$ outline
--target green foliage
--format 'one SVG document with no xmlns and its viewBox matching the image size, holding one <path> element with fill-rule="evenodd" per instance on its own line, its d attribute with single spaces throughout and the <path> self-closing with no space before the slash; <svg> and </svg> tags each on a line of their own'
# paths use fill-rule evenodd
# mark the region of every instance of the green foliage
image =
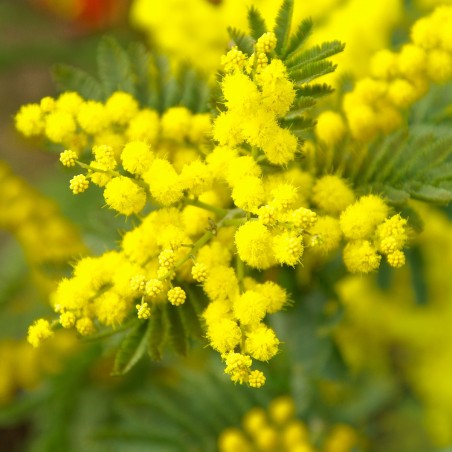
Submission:
<svg viewBox="0 0 452 452">
<path fill-rule="evenodd" d="M 237 29 L 232 27 L 228 27 L 227 31 L 228 31 L 230 37 L 234 43 L 238 48 L 238 49 L 247 54 L 250 55 L 254 52 L 254 40 L 243 32 Z"/>
<path fill-rule="evenodd" d="M 68 65 L 60 64 L 53 67 L 53 77 L 57 88 L 63 91 L 77 91 L 80 95 L 86 99 L 103 100 L 101 84 L 94 78 L 84 71 L 80 69 Z"/>
<path fill-rule="evenodd" d="M 118 375 L 126 373 L 139 361 L 146 351 L 146 347 L 148 342 L 147 338 L 149 330 L 148 326 L 148 322 L 141 322 L 136 324 L 136 326 L 131 329 L 121 343 L 116 355 L 114 365 L 113 374 Z"/>
<path fill-rule="evenodd" d="M 150 107 L 161 113 L 172 106 L 184 106 L 196 113 L 207 112 L 209 93 L 208 83 L 193 69 L 185 66 L 181 68 L 174 74 L 166 57 L 150 53 L 141 43 L 131 43 L 127 51 L 113 38 L 107 37 L 102 39 L 98 46 L 97 59 L 98 73 L 96 78 L 79 69 L 66 65 L 56 65 L 53 70 L 53 76 L 60 91 L 77 91 L 86 99 L 104 101 L 117 90 L 131 93 L 139 102 L 142 107 Z"/>
<path fill-rule="evenodd" d="M 286 54 L 289 59 L 292 54 L 296 53 L 302 46 L 311 34 L 313 26 L 313 21 L 309 18 L 302 20 L 302 22 L 298 25 L 297 30 L 291 37 L 288 45 Z"/>
<path fill-rule="evenodd" d="M 291 28 L 293 12 L 294 4 L 294 0 L 284 0 L 278 12 L 275 23 L 274 32 L 276 36 L 277 40 L 277 45 L 275 51 L 278 55 L 285 55 L 289 39 Z"/>
<path fill-rule="evenodd" d="M 371 145 L 367 154 L 361 165 L 362 171 L 358 171 L 355 182 L 359 186 L 366 186 L 381 190 L 395 203 L 399 204 L 411 198 L 418 199 L 434 203 L 446 203 L 452 201 L 452 152 L 452 134 L 432 134 L 418 133 L 415 127 L 410 130 L 399 131 Z"/>
<path fill-rule="evenodd" d="M 267 29 L 265 21 L 258 9 L 253 6 L 251 6 L 248 11 L 248 15 L 247 16 L 248 20 L 248 24 L 251 34 L 252 38 L 257 41 L 263 34 L 267 32 Z"/>
</svg>

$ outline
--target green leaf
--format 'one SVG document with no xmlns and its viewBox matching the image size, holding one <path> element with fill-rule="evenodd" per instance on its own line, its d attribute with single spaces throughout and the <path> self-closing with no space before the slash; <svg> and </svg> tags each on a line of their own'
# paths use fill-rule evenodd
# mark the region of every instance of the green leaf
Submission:
<svg viewBox="0 0 452 452">
<path fill-rule="evenodd" d="M 389 186 L 383 186 L 382 191 L 382 193 L 386 196 L 388 200 L 391 204 L 400 205 L 405 203 L 409 200 L 410 196 L 410 194 L 404 190 L 397 189 L 393 187 Z"/>
<path fill-rule="evenodd" d="M 411 279 L 415 297 L 417 303 L 421 305 L 425 305 L 428 301 L 428 289 L 427 284 L 425 278 L 425 264 L 424 257 L 420 248 L 418 247 L 413 247 L 406 250 L 405 252 L 408 264 L 409 264 L 411 272 Z"/>
<path fill-rule="evenodd" d="M 313 84 L 302 86 L 297 88 L 297 96 L 301 96 L 318 98 L 323 96 L 328 95 L 334 92 L 334 88 L 326 83 L 321 84 Z"/>
<path fill-rule="evenodd" d="M 329 57 L 337 54 L 343 51 L 346 45 L 338 41 L 332 41 L 330 42 L 325 42 L 320 45 L 315 46 L 301 53 L 294 54 L 293 56 L 285 60 L 285 64 L 289 71 L 302 68 L 302 67 L 314 62 L 321 61 Z"/>
<path fill-rule="evenodd" d="M 289 71 L 289 76 L 293 79 L 296 84 L 300 85 L 311 82 L 313 80 L 319 77 L 335 71 L 337 65 L 335 65 L 330 61 L 324 60 L 322 61 L 314 62 L 300 69 L 296 69 L 292 71 Z"/>
<path fill-rule="evenodd" d="M 297 116 L 290 119 L 284 120 L 282 121 L 284 128 L 289 128 L 291 132 L 297 136 L 302 136 L 306 130 L 311 128 L 315 126 L 316 122 L 313 118 L 302 116 Z"/>
<path fill-rule="evenodd" d="M 452 201 L 452 192 L 443 188 L 440 188 L 429 185 L 423 185 L 418 188 L 410 190 L 410 194 L 413 198 L 428 202 L 437 203 L 443 204 Z"/>
<path fill-rule="evenodd" d="M 317 102 L 315 98 L 313 97 L 304 96 L 297 98 L 297 99 L 291 109 L 286 115 L 285 118 L 289 119 L 298 116 L 302 115 L 305 111 L 313 107 Z"/>
<path fill-rule="evenodd" d="M 150 61 L 149 54 L 146 48 L 143 44 L 136 42 L 129 45 L 128 53 L 130 60 L 131 69 L 133 74 L 133 80 L 136 92 L 136 96 L 142 106 L 149 106 L 150 88 L 150 80 L 151 76 L 150 71 Z"/>
<path fill-rule="evenodd" d="M 121 343 L 119 349 L 116 354 L 113 373 L 115 375 L 122 375 L 128 372 L 141 358 L 146 350 L 147 340 L 148 322 L 141 322 L 130 331 Z"/>
<path fill-rule="evenodd" d="M 253 6 L 251 6 L 248 11 L 248 23 L 252 38 L 257 41 L 263 34 L 267 32 L 267 29 L 265 21 L 258 9 Z"/>
<path fill-rule="evenodd" d="M 277 39 L 277 43 L 275 53 L 284 57 L 286 50 L 290 33 L 291 26 L 293 13 L 294 1 L 292 0 L 284 0 L 278 12 L 275 23 L 274 32 Z"/>
<path fill-rule="evenodd" d="M 156 361 L 160 361 L 162 359 L 162 355 L 164 343 L 168 330 L 168 325 L 166 316 L 164 316 L 161 308 L 157 307 L 152 313 L 149 320 L 148 341 L 147 347 L 148 353 L 151 358 Z"/>
<path fill-rule="evenodd" d="M 235 44 L 238 48 L 238 49 L 247 54 L 250 55 L 254 52 L 254 42 L 252 38 L 241 31 L 237 29 L 232 27 L 228 27 L 227 30 L 229 34 L 231 39 Z"/>
<path fill-rule="evenodd" d="M 200 323 L 200 319 L 192 302 L 189 296 L 187 300 L 179 309 L 181 319 L 185 329 L 189 335 L 199 338 L 203 338 L 204 332 Z"/>
<path fill-rule="evenodd" d="M 99 76 L 104 90 L 104 94 L 107 98 L 116 91 L 123 91 L 135 95 L 135 91 L 132 68 L 128 55 L 121 47 L 116 40 L 110 37 L 104 37 L 99 44 L 97 58 L 98 70 Z"/>
<path fill-rule="evenodd" d="M 61 64 L 53 66 L 52 75 L 54 80 L 58 88 L 61 92 L 68 91 L 73 91 L 77 92 L 85 99 L 98 100 L 102 100 L 102 89 L 100 83 L 93 77 L 84 71 L 69 65 Z"/>
<path fill-rule="evenodd" d="M 184 325 L 182 321 L 180 312 L 179 311 L 180 307 L 172 305 L 168 303 L 165 307 L 165 313 L 168 323 L 168 338 L 175 351 L 182 356 L 186 356 L 188 349 L 188 340 Z"/>
<path fill-rule="evenodd" d="M 311 18 L 304 19 L 298 26 L 297 30 L 291 37 L 286 52 L 288 58 L 290 55 L 298 51 L 305 42 L 310 35 L 313 27 L 313 22 Z"/>
</svg>

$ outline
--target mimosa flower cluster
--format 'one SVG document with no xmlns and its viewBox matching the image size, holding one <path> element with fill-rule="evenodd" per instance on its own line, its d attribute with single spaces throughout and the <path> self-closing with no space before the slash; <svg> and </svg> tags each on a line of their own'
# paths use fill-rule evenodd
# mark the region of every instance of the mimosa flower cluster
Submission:
<svg viewBox="0 0 452 452">
<path fill-rule="evenodd" d="M 277 450 L 282 452 L 293 451 L 314 452 L 318 451 L 327 452 L 348 452 L 359 445 L 359 437 L 353 428 L 344 424 L 337 424 L 323 434 L 321 444 L 314 444 L 313 439 L 306 424 L 295 416 L 296 407 L 293 399 L 288 396 L 281 396 L 271 401 L 267 410 L 260 407 L 253 408 L 246 413 L 241 423 L 241 428 L 231 427 L 222 432 L 218 441 L 219 452 L 230 452 L 273 451 Z"/>
<path fill-rule="evenodd" d="M 452 38 L 450 23 L 452 19 L 452 6 L 441 6 L 430 15 L 419 19 L 411 28 L 411 41 L 403 46 L 397 52 L 386 49 L 376 52 L 371 61 L 371 75 L 358 80 L 352 92 L 346 94 L 343 99 L 343 110 L 352 137 L 365 143 L 380 134 L 388 134 L 404 124 L 404 112 L 419 99 L 426 94 L 431 84 L 449 82 L 452 77 Z M 329 111 L 319 117 L 318 136 L 329 144 L 335 144 L 342 138 L 345 126 L 340 114 Z"/>
<path fill-rule="evenodd" d="M 84 148 L 66 149 L 60 155 L 61 164 L 70 168 L 77 166 L 85 170 L 71 179 L 70 188 L 76 196 L 82 193 L 93 183 L 103 188 L 104 199 L 108 207 L 125 216 L 136 215 L 139 225 L 123 235 L 119 249 L 110 251 L 101 256 L 83 258 L 74 265 L 73 277 L 62 279 L 51 300 L 63 328 L 74 328 L 83 336 L 92 334 L 102 326 L 118 327 L 135 315 L 141 321 L 146 321 L 166 302 L 178 308 L 187 301 L 186 284 L 200 284 L 210 302 L 202 314 L 206 337 L 211 347 L 220 353 L 232 381 L 260 388 L 266 381 L 261 370 L 252 370 L 253 360 L 266 362 L 278 353 L 280 342 L 275 333 L 265 322 L 266 315 L 278 312 L 288 304 L 289 294 L 274 281 L 260 281 L 251 276 L 252 268 L 261 271 L 277 265 L 296 266 L 301 263 L 305 250 L 327 253 L 339 248 L 343 236 L 348 242 L 344 250 L 344 262 L 351 272 L 368 273 L 378 268 L 383 253 L 391 266 L 398 267 L 404 264 L 403 248 L 407 240 L 406 220 L 399 216 L 389 216 L 389 208 L 381 197 L 371 195 L 355 200 L 355 193 L 342 178 L 330 175 L 315 179 L 292 163 L 300 150 L 298 139 L 282 122 L 295 100 L 297 87 L 290 79 L 284 63 L 272 55 L 278 40 L 273 32 L 266 32 L 255 42 L 255 52 L 249 56 L 234 47 L 222 59 L 225 71 L 221 84 L 225 110 L 213 120 L 212 135 L 217 144 L 210 148 L 207 139 L 210 128 L 209 115 L 193 115 L 183 107 L 170 108 L 160 118 L 155 112 L 139 109 L 137 102 L 127 93 L 116 92 L 104 103 L 83 100 L 75 93 L 64 93 L 57 100 L 46 98 L 40 104 L 24 106 L 15 118 L 18 129 L 27 135 L 46 134 L 47 138 L 64 145 L 70 142 L 84 143 Z M 36 346 L 53 334 L 51 324 L 41 318 L 29 329 L 29 341 Z M 51 127 L 58 117 L 63 118 L 61 129 L 68 130 L 58 138 Z M 102 139 L 113 134 L 117 139 L 101 143 Z"/>
</svg>

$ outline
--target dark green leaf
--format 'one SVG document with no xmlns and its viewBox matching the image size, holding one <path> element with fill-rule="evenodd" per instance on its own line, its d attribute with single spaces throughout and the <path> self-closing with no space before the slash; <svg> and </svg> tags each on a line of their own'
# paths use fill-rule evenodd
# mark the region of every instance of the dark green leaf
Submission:
<svg viewBox="0 0 452 452">
<path fill-rule="evenodd" d="M 136 91 L 136 96 L 142 106 L 149 106 L 150 86 L 150 61 L 149 54 L 146 48 L 143 44 L 137 42 L 131 44 L 129 47 L 128 53 L 130 60 L 131 68 L 133 75 L 133 80 Z"/>
<path fill-rule="evenodd" d="M 267 32 L 267 28 L 264 19 L 258 9 L 253 6 L 251 6 L 248 11 L 248 23 L 252 38 L 253 37 L 257 41 L 263 34 Z"/>
<path fill-rule="evenodd" d="M 297 85 L 300 85 L 311 82 L 313 80 L 321 76 L 335 71 L 337 65 L 335 65 L 330 61 L 324 60 L 322 61 L 314 62 L 300 69 L 296 69 L 292 71 L 289 71 L 289 75 L 294 81 Z"/>
<path fill-rule="evenodd" d="M 293 12 L 294 0 L 284 0 L 278 12 L 275 23 L 274 32 L 277 39 L 277 43 L 275 51 L 277 55 L 284 56 L 287 48 L 289 36 L 290 35 Z"/>
<path fill-rule="evenodd" d="M 308 97 L 302 96 L 304 97 L 299 97 L 291 108 L 291 110 L 287 113 L 285 117 L 288 119 L 298 116 L 302 115 L 307 109 L 309 109 L 315 105 L 317 101 L 314 97 Z"/>
<path fill-rule="evenodd" d="M 124 91 L 131 94 L 135 94 L 133 75 L 131 64 L 128 55 L 121 47 L 116 40 L 110 37 L 104 37 L 99 45 L 97 59 L 99 76 L 104 90 L 104 96 L 109 97 L 114 91 Z"/>
<path fill-rule="evenodd" d="M 286 52 L 288 58 L 291 54 L 297 52 L 305 42 L 310 35 L 313 27 L 313 23 L 311 18 L 304 19 L 298 26 L 297 30 L 291 37 Z"/>
<path fill-rule="evenodd" d="M 393 187 L 389 186 L 384 186 L 382 189 L 382 193 L 387 197 L 388 201 L 392 204 L 398 205 L 399 204 L 403 204 L 408 201 L 410 197 L 409 193 L 403 190 L 397 189 Z"/>
<path fill-rule="evenodd" d="M 163 348 L 165 339 L 168 331 L 168 325 L 166 316 L 164 316 L 161 308 L 157 307 L 153 312 L 149 320 L 148 343 L 148 353 L 151 358 L 156 361 L 160 361 L 162 357 Z"/>
<path fill-rule="evenodd" d="M 113 375 L 121 375 L 127 373 L 141 358 L 146 350 L 147 338 L 148 322 L 140 322 L 137 326 L 132 329 L 123 340 L 120 345 L 119 349 L 116 354 L 114 365 Z"/>
<path fill-rule="evenodd" d="M 297 88 L 297 96 L 301 96 L 318 98 L 330 94 L 334 92 L 334 88 L 329 85 L 324 83 L 325 84 L 313 84 L 302 86 Z"/>
<path fill-rule="evenodd" d="M 418 304 L 425 305 L 428 301 L 428 293 L 427 284 L 425 278 L 425 263 L 424 258 L 421 251 L 419 247 L 408 248 L 405 252 L 408 264 L 409 264 L 411 272 L 411 279 L 416 301 Z"/>
<path fill-rule="evenodd" d="M 77 92 L 85 99 L 98 100 L 102 100 L 102 89 L 98 81 L 93 77 L 82 70 L 65 64 L 59 64 L 54 67 L 52 72 L 53 78 L 57 86 L 60 91 L 73 91 Z"/>
<path fill-rule="evenodd" d="M 329 57 L 337 54 L 343 51 L 346 45 L 338 41 L 332 41 L 330 42 L 325 42 L 320 45 L 315 46 L 301 53 L 294 54 L 293 56 L 285 60 L 285 63 L 289 70 L 290 71 L 301 68 L 309 64 L 314 62 L 321 61 Z"/>
<path fill-rule="evenodd" d="M 429 202 L 438 203 L 449 203 L 452 199 L 452 192 L 443 188 L 439 188 L 429 185 L 423 185 L 418 188 L 410 190 L 410 194 L 413 198 Z"/>
<path fill-rule="evenodd" d="M 165 307 L 165 314 L 167 318 L 168 324 L 168 338 L 171 344 L 177 353 L 184 356 L 188 353 L 188 341 L 187 334 L 184 327 L 179 310 L 180 307 L 174 306 L 168 303 Z"/>
<path fill-rule="evenodd" d="M 237 29 L 229 26 L 227 30 L 229 34 L 231 39 L 235 44 L 238 48 L 238 49 L 247 54 L 250 55 L 254 52 L 254 42 L 252 38 L 241 31 Z"/>
</svg>

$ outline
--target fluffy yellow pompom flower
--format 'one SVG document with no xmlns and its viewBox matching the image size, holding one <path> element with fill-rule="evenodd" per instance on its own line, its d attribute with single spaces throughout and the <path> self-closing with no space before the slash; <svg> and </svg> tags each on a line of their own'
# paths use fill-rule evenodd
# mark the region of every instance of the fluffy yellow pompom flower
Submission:
<svg viewBox="0 0 452 452">
<path fill-rule="evenodd" d="M 182 185 L 185 189 L 190 191 L 193 195 L 198 196 L 212 188 L 213 177 L 208 166 L 204 163 L 199 160 L 196 160 L 184 166 L 180 176 Z"/>
<path fill-rule="evenodd" d="M 264 202 L 265 196 L 264 186 L 261 179 L 253 176 L 248 176 L 234 183 L 232 193 L 232 198 L 236 206 L 248 212 L 256 212 L 259 206 Z"/>
<path fill-rule="evenodd" d="M 76 124 L 73 116 L 66 112 L 57 110 L 46 117 L 45 122 L 45 134 L 49 140 L 55 143 L 62 143 L 71 138 L 74 134 L 76 130 Z"/>
<path fill-rule="evenodd" d="M 172 107 L 165 112 L 161 119 L 161 124 L 162 136 L 166 139 L 182 142 L 187 138 L 189 132 L 191 121 L 191 113 L 186 107 Z"/>
<path fill-rule="evenodd" d="M 243 135 L 240 118 L 236 115 L 228 111 L 229 112 L 223 112 L 218 116 L 216 118 L 213 124 L 213 138 L 221 145 L 235 147 L 242 143 L 245 139 Z"/>
<path fill-rule="evenodd" d="M 138 111 L 139 106 L 138 103 L 133 96 L 127 93 L 119 91 L 112 94 L 108 99 L 105 105 L 105 111 L 111 122 L 124 125 L 128 123 L 130 120 Z"/>
<path fill-rule="evenodd" d="M 235 318 L 240 321 L 241 324 L 246 325 L 261 321 L 264 317 L 266 313 L 267 304 L 264 296 L 260 293 L 252 290 L 248 290 L 235 299 L 233 305 L 233 310 Z"/>
<path fill-rule="evenodd" d="M 375 195 L 368 195 L 362 197 L 356 202 L 348 207 L 341 215 L 340 220 L 340 227 L 345 236 L 350 239 L 362 239 L 370 237 L 373 233 L 377 225 L 384 221 L 388 213 L 389 209 L 383 199 Z"/>
<path fill-rule="evenodd" d="M 144 207 L 146 203 L 146 194 L 143 189 L 129 178 L 122 176 L 111 179 L 107 184 L 104 191 L 104 198 L 108 206 L 120 213 L 127 216 L 135 213 L 139 213 Z"/>
<path fill-rule="evenodd" d="M 294 159 L 298 148 L 298 138 L 287 129 L 276 127 L 270 135 L 268 140 L 263 147 L 264 152 L 269 162 L 276 165 L 285 165 Z"/>
<path fill-rule="evenodd" d="M 233 269 L 223 265 L 218 265 L 218 266 L 211 268 L 203 286 L 206 293 L 211 300 L 225 300 L 233 297 L 238 293 L 239 287 L 237 277 Z"/>
<path fill-rule="evenodd" d="M 108 120 L 105 111 L 105 106 L 101 103 L 96 101 L 88 100 L 90 101 L 83 102 L 80 106 L 77 115 L 77 120 L 80 126 L 83 130 L 89 134 L 96 134 L 100 132 L 108 126 Z"/>
<path fill-rule="evenodd" d="M 150 168 L 143 176 L 144 180 L 149 186 L 151 194 L 157 202 L 165 206 L 173 204 L 181 199 L 183 195 L 183 187 L 179 176 L 169 161 L 161 159 L 155 159 L 151 164 Z"/>
<path fill-rule="evenodd" d="M 67 167 L 71 167 L 75 166 L 78 155 L 75 151 L 69 150 L 64 150 L 60 155 L 59 159 L 62 164 Z"/>
<path fill-rule="evenodd" d="M 168 291 L 167 296 L 170 303 L 175 306 L 179 306 L 185 303 L 186 298 L 186 294 L 184 290 L 180 287 L 174 287 Z"/>
<path fill-rule="evenodd" d="M 75 176 L 70 180 L 70 187 L 71 191 L 75 194 L 79 194 L 83 192 L 87 189 L 89 185 L 89 181 L 84 174 L 80 174 Z"/>
<path fill-rule="evenodd" d="M 260 293 L 265 297 L 266 301 L 266 313 L 272 314 L 280 311 L 287 303 L 287 299 L 288 299 L 286 291 L 282 287 L 275 283 L 271 281 L 266 281 L 265 283 L 257 285 L 252 289 Z"/>
<path fill-rule="evenodd" d="M 287 70 L 283 62 L 277 59 L 273 59 L 270 64 L 265 67 L 260 73 L 258 77 L 258 82 L 262 91 L 262 102 L 263 106 L 274 114 L 279 117 L 284 116 L 289 110 L 295 98 L 296 93 L 293 83 L 288 79 Z"/>
<path fill-rule="evenodd" d="M 54 333 L 51 328 L 50 324 L 47 320 L 43 319 L 38 319 L 29 327 L 27 339 L 30 344 L 35 348 L 42 344 L 42 342 L 48 339 L 54 335 Z"/>
<path fill-rule="evenodd" d="M 342 116 L 338 113 L 331 111 L 324 111 L 318 116 L 316 128 L 315 130 L 317 137 L 327 145 L 332 146 L 338 143 L 343 137 L 346 131 L 346 127 Z"/>
<path fill-rule="evenodd" d="M 141 141 L 134 141 L 127 143 L 121 154 L 121 158 L 122 164 L 125 170 L 132 174 L 141 175 L 149 169 L 150 165 L 154 158 L 149 146 L 145 143 Z"/>
<path fill-rule="evenodd" d="M 348 243 L 345 247 L 343 253 L 343 260 L 348 270 L 352 273 L 368 273 L 374 271 L 379 267 L 381 256 L 377 254 L 376 250 L 368 240 L 356 240 Z"/>
<path fill-rule="evenodd" d="M 240 342 L 242 338 L 242 333 L 236 322 L 230 319 L 224 318 L 207 325 L 207 337 L 213 349 L 214 349 L 221 353 L 226 353 L 233 350 Z"/>
<path fill-rule="evenodd" d="M 252 328 L 247 334 L 245 345 L 246 352 L 250 354 L 252 358 L 262 361 L 267 361 L 277 354 L 278 348 L 280 342 L 276 336 L 275 332 L 270 328 L 263 324 L 259 324 L 256 328 Z"/>
<path fill-rule="evenodd" d="M 342 178 L 334 175 L 326 175 L 317 180 L 313 188 L 312 198 L 314 203 L 328 214 L 338 214 L 354 201 L 355 197 L 353 192 Z"/>
<path fill-rule="evenodd" d="M 311 245 L 316 249 L 325 254 L 331 252 L 339 247 L 342 236 L 339 220 L 330 216 L 319 216 L 317 222 L 311 232 L 313 236 L 312 237 Z"/>
<path fill-rule="evenodd" d="M 251 113 L 259 105 L 260 95 L 256 86 L 250 78 L 242 73 L 238 72 L 236 73 L 226 75 L 222 81 L 222 90 L 227 108 L 237 114 L 242 114 Z"/>
<path fill-rule="evenodd" d="M 76 115 L 79 109 L 83 102 L 83 98 L 76 92 L 63 92 L 57 99 L 55 104 L 55 108 L 59 110 L 64 111 L 71 114 Z"/>
<path fill-rule="evenodd" d="M 277 261 L 281 264 L 285 264 L 290 266 L 294 266 L 298 264 L 301 260 L 304 250 L 303 242 L 303 238 L 292 232 L 286 232 L 273 236 L 273 249 L 274 255 Z"/>
<path fill-rule="evenodd" d="M 160 124 L 159 117 L 156 111 L 149 109 L 143 109 L 136 114 L 129 122 L 126 132 L 127 138 L 132 141 L 136 140 L 145 142 L 153 145 L 156 141 L 159 133 Z"/>
<path fill-rule="evenodd" d="M 249 221 L 240 227 L 235 234 L 235 242 L 239 256 L 243 261 L 252 267 L 260 269 L 266 269 L 273 265 L 275 262 L 273 253 L 269 244 L 272 240 L 272 236 L 267 228 L 259 222 L 255 221 Z"/>
<path fill-rule="evenodd" d="M 19 111 L 15 117 L 15 125 L 17 130 L 25 136 L 28 137 L 40 135 L 44 129 L 44 122 L 41 109 L 38 104 L 28 104 L 21 107 Z"/>
</svg>

